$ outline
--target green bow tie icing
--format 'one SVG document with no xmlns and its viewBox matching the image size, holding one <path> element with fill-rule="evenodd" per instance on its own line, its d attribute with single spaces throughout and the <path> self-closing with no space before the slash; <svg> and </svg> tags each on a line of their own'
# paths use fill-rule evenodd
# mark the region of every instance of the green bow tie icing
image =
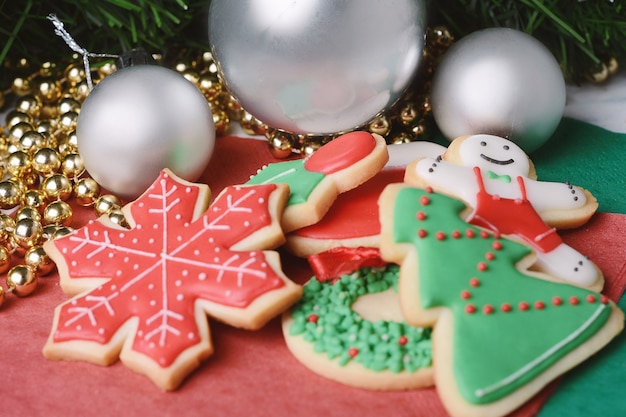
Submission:
<svg viewBox="0 0 626 417">
<path fill-rule="evenodd" d="M 434 374 L 454 379 L 455 383 L 437 386 L 445 406 L 452 404 L 460 397 L 470 407 L 488 406 L 516 392 L 542 375 L 552 380 L 559 374 L 550 368 L 558 361 L 592 338 L 598 350 L 620 331 L 614 318 L 623 314 L 606 297 L 583 288 L 533 277 L 517 269 L 515 265 L 532 252 L 527 246 L 492 234 L 464 222 L 459 215 L 466 208 L 463 202 L 449 197 L 404 185 L 395 184 L 387 187 L 381 198 L 381 220 L 383 233 L 381 251 L 385 260 L 401 263 L 400 288 L 406 290 L 400 297 L 407 321 L 416 324 L 435 327 L 433 345 L 442 347 L 433 351 Z M 533 392 L 524 392 L 522 403 L 542 387 L 538 385 Z M 584 359 L 571 360 L 571 367 Z M 442 359 L 438 362 L 437 351 Z"/>
<path fill-rule="evenodd" d="M 487 171 L 487 177 L 490 179 L 495 179 L 503 181 L 507 183 L 510 183 L 511 181 L 511 177 L 508 175 L 500 175 L 492 171 Z"/>
</svg>

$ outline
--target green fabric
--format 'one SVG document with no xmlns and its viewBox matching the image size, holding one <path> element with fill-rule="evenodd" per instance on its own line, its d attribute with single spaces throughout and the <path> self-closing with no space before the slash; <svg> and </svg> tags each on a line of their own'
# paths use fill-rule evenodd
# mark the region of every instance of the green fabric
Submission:
<svg viewBox="0 0 626 417">
<path fill-rule="evenodd" d="M 563 118 L 557 129 L 550 139 L 540 148 L 530 155 L 537 171 L 538 179 L 545 181 L 571 182 L 588 190 L 596 197 L 599 203 L 598 211 L 612 213 L 626 214 L 626 198 L 624 194 L 626 190 L 626 134 L 611 132 L 602 128 L 580 121 L 568 118 Z M 449 144 L 439 132 L 435 132 L 427 139 L 445 146 Z"/>
<path fill-rule="evenodd" d="M 572 119 L 564 118 L 560 124 L 557 130 L 547 143 L 530 156 L 536 167 L 538 178 L 545 181 L 569 181 L 590 191 L 597 199 L 599 203 L 598 211 L 605 212 L 626 214 L 626 199 L 624 195 L 626 188 L 626 134 L 614 133 L 590 124 Z"/>
<path fill-rule="evenodd" d="M 611 417 L 626 416 L 626 402 L 623 398 L 626 394 L 626 333 L 622 333 L 598 354 L 580 365 L 569 373 L 555 392 L 541 410 L 539 417 L 583 417 L 596 416 Z M 626 311 L 626 297 L 622 297 L 618 305 Z M 590 397 L 589 393 L 601 393 L 601 398 Z"/>
</svg>

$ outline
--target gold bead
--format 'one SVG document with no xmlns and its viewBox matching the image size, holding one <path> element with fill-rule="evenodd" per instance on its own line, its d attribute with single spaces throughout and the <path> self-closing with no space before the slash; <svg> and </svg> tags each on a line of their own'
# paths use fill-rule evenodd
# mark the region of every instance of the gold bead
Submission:
<svg viewBox="0 0 626 417">
<path fill-rule="evenodd" d="M 198 83 L 200 78 L 200 74 L 196 70 L 192 69 L 187 69 L 180 73 L 183 77 L 195 85 L 199 84 Z"/>
<path fill-rule="evenodd" d="M 3 181 L 0 181 L 0 208 L 5 209 L 9 209 L 14 207 L 18 205 L 21 200 L 22 194 L 21 189 L 18 183 L 12 180 L 7 180 Z"/>
<path fill-rule="evenodd" d="M 368 127 L 369 133 L 377 134 L 384 137 L 388 135 L 391 129 L 391 126 L 387 117 L 383 116 L 377 116 L 373 121 L 369 123 Z"/>
<path fill-rule="evenodd" d="M 80 102 L 82 103 L 87 97 L 89 95 L 90 91 L 89 85 L 88 85 L 86 80 L 83 80 L 75 86 L 71 87 L 69 91 L 72 96 Z"/>
<path fill-rule="evenodd" d="M 59 114 L 64 114 L 70 112 L 80 113 L 81 106 L 80 102 L 70 97 L 63 97 L 59 102 L 57 108 Z"/>
<path fill-rule="evenodd" d="M 19 115 L 25 115 L 24 113 L 16 114 L 14 111 L 13 118 L 9 119 L 7 117 L 7 127 L 9 127 L 8 138 L 10 142 L 17 143 L 25 133 L 33 130 L 33 127 L 30 121 L 25 120 Z"/>
<path fill-rule="evenodd" d="M 51 61 L 47 61 L 42 63 L 39 69 L 39 73 L 41 76 L 48 77 L 55 77 L 59 75 L 57 68 L 57 64 Z"/>
<path fill-rule="evenodd" d="M 40 244 L 43 233 L 43 229 L 40 222 L 29 218 L 22 218 L 18 220 L 17 219 L 13 233 L 13 240 L 20 248 L 27 249 Z"/>
<path fill-rule="evenodd" d="M 609 73 L 608 67 L 603 63 L 601 63 L 587 72 L 586 75 L 587 80 L 594 83 L 601 83 L 607 80 Z"/>
<path fill-rule="evenodd" d="M 245 111 L 240 119 L 240 124 L 243 130 L 247 133 L 251 135 L 260 135 L 262 136 L 266 134 L 268 130 L 268 126 L 250 114 Z"/>
<path fill-rule="evenodd" d="M 45 193 L 46 197 L 49 201 L 59 199 L 65 201 L 71 196 L 72 192 L 72 185 L 69 179 L 65 175 L 61 174 L 52 174 L 44 179 L 42 183 L 41 188 Z"/>
<path fill-rule="evenodd" d="M 315 137 L 307 137 L 304 141 L 301 153 L 305 158 L 310 156 L 323 146 L 323 138 Z"/>
<path fill-rule="evenodd" d="M 94 204 L 96 200 L 99 196 L 101 191 L 99 185 L 96 181 L 91 178 L 81 178 L 74 186 L 74 190 L 75 200 L 79 205 L 84 206 L 88 206 Z"/>
<path fill-rule="evenodd" d="M 41 212 L 43 211 L 43 207 L 45 204 L 46 197 L 44 191 L 37 189 L 31 189 L 26 191 L 22 194 L 21 203 L 22 206 L 36 209 Z"/>
<path fill-rule="evenodd" d="M 608 69 L 609 75 L 614 75 L 618 72 L 619 68 L 619 61 L 614 57 L 610 57 L 606 63 L 607 69 Z"/>
<path fill-rule="evenodd" d="M 278 131 L 274 131 L 269 134 L 268 140 L 269 142 L 270 151 L 275 158 L 283 159 L 288 157 L 292 154 L 294 140 L 290 135 L 284 132 Z"/>
<path fill-rule="evenodd" d="M 50 175 L 58 171 L 61 165 L 61 160 L 58 154 L 54 149 L 45 147 L 36 151 L 32 159 L 32 168 L 38 173 L 44 176 Z"/>
<path fill-rule="evenodd" d="M 30 219 L 37 222 L 41 222 L 41 215 L 37 209 L 32 207 L 23 207 L 15 212 L 14 218 L 16 222 L 22 219 Z"/>
<path fill-rule="evenodd" d="M 216 100 L 220 97 L 223 91 L 223 87 L 221 83 L 218 78 L 214 75 L 209 73 L 202 73 L 198 81 L 198 86 L 200 90 L 205 97 L 209 102 Z"/>
<path fill-rule="evenodd" d="M 15 221 L 12 217 L 7 214 L 2 213 L 0 216 L 0 241 L 5 242 L 10 239 L 13 233 L 15 226 Z"/>
<path fill-rule="evenodd" d="M 399 117 L 400 121 L 404 126 L 408 126 L 410 124 L 415 120 L 417 116 L 417 112 L 413 103 L 406 103 L 400 110 Z"/>
<path fill-rule="evenodd" d="M 433 28 L 429 31 L 428 41 L 432 41 L 433 45 L 438 47 L 447 48 L 454 42 L 454 38 L 448 29 L 444 26 L 437 26 Z"/>
<path fill-rule="evenodd" d="M 0 246 L 0 274 L 2 274 L 6 273 L 9 269 L 11 265 L 11 255 L 9 251 L 4 246 Z M 1 299 L 3 295 L 3 290 L 2 292 L 2 296 L 0 296 Z M 0 301 L 0 305 L 2 304 Z"/>
<path fill-rule="evenodd" d="M 39 120 L 35 127 L 36 131 L 45 135 L 47 140 L 49 141 L 50 139 L 51 133 L 54 129 L 54 124 L 52 120 Z"/>
<path fill-rule="evenodd" d="M 66 135 L 62 138 L 58 145 L 58 150 L 62 155 L 66 155 L 72 153 L 78 153 L 77 136 L 75 131 L 71 131 Z"/>
<path fill-rule="evenodd" d="M 75 86 L 79 83 L 85 79 L 86 75 L 84 68 L 82 64 L 77 63 L 67 66 L 64 72 L 64 78 L 66 79 L 70 86 Z"/>
<path fill-rule="evenodd" d="M 4 288 L 0 286 L 0 306 L 4 305 L 4 303 L 6 299 L 6 294 Z"/>
<path fill-rule="evenodd" d="M 117 69 L 116 65 L 113 61 L 109 61 L 98 67 L 97 71 L 99 78 L 103 78 L 114 73 Z"/>
<path fill-rule="evenodd" d="M 407 143 L 411 142 L 411 136 L 406 133 L 402 132 L 398 134 L 392 139 L 391 144 L 398 144 Z"/>
<path fill-rule="evenodd" d="M 52 239 L 55 234 L 62 226 L 57 225 L 53 224 L 49 224 L 47 225 L 43 225 L 43 239 L 48 240 Z"/>
<path fill-rule="evenodd" d="M 61 171 L 66 177 L 70 179 L 74 179 L 80 177 L 84 173 L 85 169 L 84 164 L 82 159 L 78 153 L 70 153 L 65 156 L 62 161 L 62 167 Z"/>
<path fill-rule="evenodd" d="M 79 113 L 75 111 L 68 111 L 60 115 L 58 122 L 58 126 L 62 131 L 67 132 L 73 132 L 76 128 Z"/>
<path fill-rule="evenodd" d="M 28 296 L 37 288 L 37 277 L 33 268 L 26 265 L 19 265 L 10 269 L 6 278 L 6 282 L 9 289 L 18 296 Z"/>
<path fill-rule="evenodd" d="M 20 77 L 16 77 L 13 81 L 11 87 L 11 91 L 18 96 L 22 96 L 30 93 L 31 89 L 30 83 L 27 78 Z"/>
<path fill-rule="evenodd" d="M 70 227 L 57 227 L 56 231 L 54 233 L 51 238 L 52 240 L 56 239 L 61 238 L 70 234 L 74 232 L 74 231 L 75 230 Z"/>
<path fill-rule="evenodd" d="M 24 151 L 18 150 L 8 155 L 6 162 L 6 168 L 9 173 L 14 176 L 17 177 L 23 176 L 31 171 L 31 159 L 29 155 Z"/>
<path fill-rule="evenodd" d="M 97 198 L 94 204 L 94 208 L 98 216 L 100 216 L 109 212 L 114 209 L 119 209 L 121 206 L 121 201 L 115 196 L 111 194 L 105 194 Z"/>
<path fill-rule="evenodd" d="M 241 105 L 235 97 L 225 92 L 226 93 L 222 93 L 226 96 L 225 98 L 226 108 L 230 116 L 231 120 L 240 120 L 243 110 Z"/>
<path fill-rule="evenodd" d="M 61 97 L 62 93 L 62 89 L 59 81 L 50 76 L 42 76 L 37 79 L 35 83 L 34 90 L 35 95 L 39 97 L 44 104 L 48 104 L 56 101 Z"/>
<path fill-rule="evenodd" d="M 32 130 L 24 133 L 18 142 L 18 148 L 23 151 L 27 153 L 32 155 L 36 151 L 44 146 L 46 142 L 44 135 L 34 130 Z"/>
<path fill-rule="evenodd" d="M 223 110 L 214 110 L 212 113 L 214 123 L 216 131 L 216 136 L 220 136 L 225 134 L 230 124 L 230 120 L 227 112 Z"/>
<path fill-rule="evenodd" d="M 42 246 L 36 246 L 29 249 L 26 253 L 24 257 L 25 264 L 29 266 L 35 270 L 35 273 L 41 276 L 45 276 L 53 271 L 55 267 L 55 264 L 45 251 Z"/>
<path fill-rule="evenodd" d="M 107 213 L 110 221 L 115 224 L 125 228 L 129 230 L 130 227 L 122 210 L 118 208 L 114 208 Z"/>
<path fill-rule="evenodd" d="M 420 138 L 425 134 L 427 129 L 425 124 L 423 121 L 419 123 L 417 123 L 411 127 L 411 133 L 414 137 L 413 140 L 416 140 Z"/>
<path fill-rule="evenodd" d="M 45 224 L 55 224 L 63 226 L 68 226 L 72 223 L 73 214 L 72 210 L 69 204 L 64 201 L 59 201 L 50 202 L 44 209 L 43 216 L 43 220 Z"/>
<path fill-rule="evenodd" d="M 18 112 L 24 113 L 28 115 L 33 119 L 38 119 L 41 113 L 42 104 L 40 99 L 35 96 L 31 94 L 27 94 L 17 100 L 15 108 Z"/>
</svg>

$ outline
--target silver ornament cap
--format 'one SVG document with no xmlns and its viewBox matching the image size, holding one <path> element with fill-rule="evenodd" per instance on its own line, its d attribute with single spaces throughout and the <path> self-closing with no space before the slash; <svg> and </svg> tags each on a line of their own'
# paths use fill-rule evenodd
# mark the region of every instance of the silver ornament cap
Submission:
<svg viewBox="0 0 626 417">
<path fill-rule="evenodd" d="M 189 181 L 196 181 L 205 170 L 213 151 L 215 139 L 215 130 L 210 107 L 197 87 L 177 72 L 157 65 L 137 65 L 120 69 L 97 84 L 84 102 L 77 123 L 77 142 L 86 170 L 102 187 L 124 198 L 136 198 L 148 188 L 164 168 L 169 168 L 177 175 Z"/>
<path fill-rule="evenodd" d="M 424 43 L 426 13 L 423 0 L 307 0 L 303 1 L 281 0 L 212 0 L 209 12 L 209 38 L 214 56 L 228 88 L 246 110 L 264 123 L 290 132 L 309 134 L 331 134 L 349 130 L 367 123 L 383 110 L 391 106 L 403 93 L 411 81 L 421 60 Z"/>
<path fill-rule="evenodd" d="M 540 41 L 521 31 L 505 28 L 491 28 L 472 33 L 456 42 L 444 56 L 434 75 L 431 99 L 433 115 L 440 130 L 450 140 L 463 135 L 480 134 L 491 134 L 507 138 L 529 153 L 537 149 L 547 141 L 558 125 L 564 113 L 566 96 L 566 86 L 559 64 L 551 53 Z"/>
</svg>

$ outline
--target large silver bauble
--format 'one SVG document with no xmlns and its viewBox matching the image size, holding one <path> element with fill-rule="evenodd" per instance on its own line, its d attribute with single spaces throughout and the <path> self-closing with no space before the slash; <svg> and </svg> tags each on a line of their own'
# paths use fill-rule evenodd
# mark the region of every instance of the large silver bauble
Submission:
<svg viewBox="0 0 626 417">
<path fill-rule="evenodd" d="M 462 135 L 483 133 L 501 136 L 513 141 L 528 153 L 540 147 L 554 132 L 563 115 L 566 95 L 565 81 L 557 61 L 546 47 L 532 36 L 516 30 L 504 28 L 491 28 L 473 33 L 459 40 L 445 55 L 435 72 L 431 94 L 433 116 L 443 134 L 450 140 Z"/>
<path fill-rule="evenodd" d="M 91 92 L 83 104 L 77 123 L 77 139 L 79 151 L 88 172 L 102 187 L 124 198 L 135 198 L 147 189 L 164 168 L 169 168 L 177 175 L 189 181 L 196 181 L 204 171 L 210 159 L 214 147 L 215 133 L 212 115 L 208 104 L 196 86 L 174 71 L 155 65 L 139 65 L 121 69 L 102 80 Z"/>
<path fill-rule="evenodd" d="M 402 94 L 412 79 L 421 59 L 424 43 L 426 13 L 423 0 L 237 0 L 212 0 L 209 12 L 209 38 L 214 56 L 229 90 L 249 113 L 270 126 L 291 132 L 315 134 L 330 134 L 352 129 L 369 121 L 378 113 L 392 105 Z"/>
</svg>

